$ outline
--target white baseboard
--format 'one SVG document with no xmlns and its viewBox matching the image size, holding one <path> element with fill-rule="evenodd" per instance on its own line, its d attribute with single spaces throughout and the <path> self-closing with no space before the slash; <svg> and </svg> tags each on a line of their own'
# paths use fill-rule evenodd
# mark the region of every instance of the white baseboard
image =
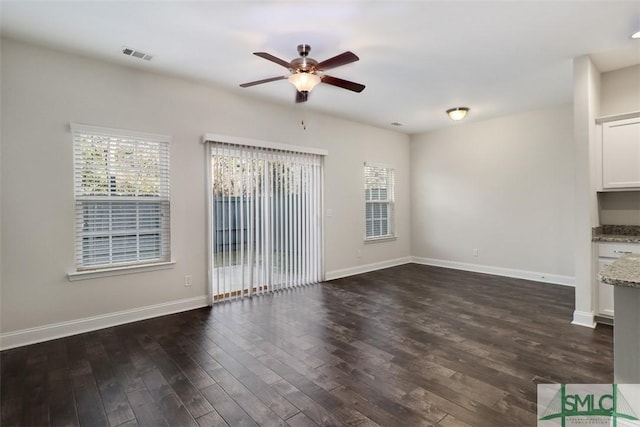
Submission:
<svg viewBox="0 0 640 427">
<path fill-rule="evenodd" d="M 200 296 L 127 310 L 47 325 L 0 334 L 0 350 L 4 350 L 50 340 L 87 332 L 127 323 L 180 312 L 204 307 L 209 305 L 209 296 Z"/>
<path fill-rule="evenodd" d="M 412 262 L 419 264 L 442 267 L 475 272 L 522 279 L 568 286 L 574 286 L 575 281 L 574 277 L 521 270 L 490 266 L 481 265 L 452 261 L 418 257 L 412 257 Z"/>
<path fill-rule="evenodd" d="M 412 257 L 404 257 L 395 259 L 353 267 L 331 271 L 325 273 L 325 280 L 331 280 L 350 276 L 387 268 L 410 263 L 412 262 Z"/>
<path fill-rule="evenodd" d="M 127 323 L 204 307 L 209 305 L 209 297 L 205 295 L 197 297 L 185 299 L 101 315 L 0 334 L 0 350 L 4 350 L 96 330 Z M 408 256 L 390 260 L 331 271 L 325 274 L 325 280 L 331 280 L 410 263 L 414 263 L 524 279 L 570 286 L 575 286 L 573 277 L 502 268 L 450 261 Z M 573 324 L 590 327 L 595 326 L 593 313 L 574 311 Z"/>
<path fill-rule="evenodd" d="M 596 324 L 595 319 L 593 312 L 584 312 L 575 310 L 573 315 L 573 319 L 572 324 L 591 328 L 595 328 Z"/>
</svg>

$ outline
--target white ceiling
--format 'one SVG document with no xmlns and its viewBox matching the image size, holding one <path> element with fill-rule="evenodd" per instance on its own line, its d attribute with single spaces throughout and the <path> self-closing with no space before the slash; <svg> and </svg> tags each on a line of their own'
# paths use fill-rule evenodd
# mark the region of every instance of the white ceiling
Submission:
<svg viewBox="0 0 640 427">
<path fill-rule="evenodd" d="M 482 120 L 529 109 L 572 101 L 572 58 L 590 53 L 601 72 L 640 63 L 640 41 L 629 36 L 640 29 L 640 1 L 494 1 L 172 1 L 2 1 L 0 17 L 2 35 L 37 42 L 123 64 L 195 79 L 247 96 L 321 112 L 412 134 L 453 125 L 443 111 L 459 105 L 472 108 L 467 121 Z M 251 54 L 262 50 L 289 61 L 297 56 L 296 46 L 302 42 L 313 46 L 310 56 L 320 61 L 351 49 L 361 60 L 330 71 L 331 75 L 367 85 L 361 94 L 326 85 L 315 87 L 307 104 L 294 105 L 295 88 L 285 80 L 242 89 L 238 84 L 288 73 L 284 68 Z M 149 62 L 122 55 L 124 45 L 154 55 Z M 403 127 L 393 127 L 392 122 L 402 123 Z"/>
</svg>

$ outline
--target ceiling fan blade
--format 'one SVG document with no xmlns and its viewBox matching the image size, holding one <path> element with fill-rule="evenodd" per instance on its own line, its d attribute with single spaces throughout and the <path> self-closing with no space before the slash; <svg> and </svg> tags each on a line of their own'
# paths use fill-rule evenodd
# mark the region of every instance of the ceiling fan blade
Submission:
<svg viewBox="0 0 640 427">
<path fill-rule="evenodd" d="M 258 56 L 273 62 L 282 66 L 288 69 L 292 68 L 290 63 L 265 52 L 254 52 L 254 55 Z"/>
<path fill-rule="evenodd" d="M 343 53 L 323 61 L 317 64 L 315 68 L 318 70 L 325 70 L 348 64 L 359 60 L 359 57 L 353 53 L 349 51 Z"/>
<path fill-rule="evenodd" d="M 356 92 L 361 92 L 365 89 L 365 85 L 326 75 L 325 74 L 322 78 L 321 82 Z"/>
<path fill-rule="evenodd" d="M 277 76 L 279 77 L 274 77 L 255 81 L 246 83 L 240 84 L 241 87 L 248 87 L 256 85 L 270 82 L 280 80 L 286 79 L 288 77 L 284 76 Z"/>
<path fill-rule="evenodd" d="M 296 94 L 295 102 L 298 103 L 306 102 L 308 99 L 309 92 L 303 92 L 297 91 Z"/>
</svg>

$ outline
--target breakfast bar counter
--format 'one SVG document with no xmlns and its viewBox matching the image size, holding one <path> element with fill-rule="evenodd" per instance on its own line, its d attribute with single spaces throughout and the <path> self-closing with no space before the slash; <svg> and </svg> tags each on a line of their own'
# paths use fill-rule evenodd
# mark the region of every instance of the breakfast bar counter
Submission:
<svg viewBox="0 0 640 427">
<path fill-rule="evenodd" d="M 605 268 L 599 275 L 600 280 L 604 283 L 617 286 L 636 288 L 640 288 L 640 254 L 631 253 L 624 255 L 611 265 Z"/>
<path fill-rule="evenodd" d="M 604 268 L 599 274 L 599 279 L 604 283 L 614 286 L 614 303 L 616 309 L 614 331 L 614 382 L 618 384 L 632 383 L 636 384 L 640 383 L 640 254 L 632 253 L 623 256 L 612 264 Z"/>
</svg>

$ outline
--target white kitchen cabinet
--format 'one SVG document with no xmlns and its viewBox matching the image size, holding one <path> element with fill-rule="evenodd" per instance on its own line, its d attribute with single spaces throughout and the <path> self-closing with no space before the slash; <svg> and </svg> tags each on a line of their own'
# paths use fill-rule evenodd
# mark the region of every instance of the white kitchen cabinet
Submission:
<svg viewBox="0 0 640 427">
<path fill-rule="evenodd" d="M 614 317 L 614 291 L 613 286 L 598 281 L 598 314 L 603 316 Z M 599 258 L 598 263 L 598 271 L 602 271 L 605 267 L 613 263 L 616 259 Z"/>
<path fill-rule="evenodd" d="M 604 267 L 613 263 L 624 254 L 629 253 L 640 253 L 640 244 L 628 243 L 608 243 L 597 242 L 598 266 L 598 272 L 604 269 Z M 598 299 L 597 310 L 598 315 L 613 318 L 614 316 L 614 286 L 602 283 L 598 279 L 598 286 L 597 295 Z"/>
<path fill-rule="evenodd" d="M 601 129 L 601 163 L 602 191 L 629 190 L 635 190 L 640 189 L 640 116 L 621 120 L 613 120 L 600 123 Z"/>
</svg>

